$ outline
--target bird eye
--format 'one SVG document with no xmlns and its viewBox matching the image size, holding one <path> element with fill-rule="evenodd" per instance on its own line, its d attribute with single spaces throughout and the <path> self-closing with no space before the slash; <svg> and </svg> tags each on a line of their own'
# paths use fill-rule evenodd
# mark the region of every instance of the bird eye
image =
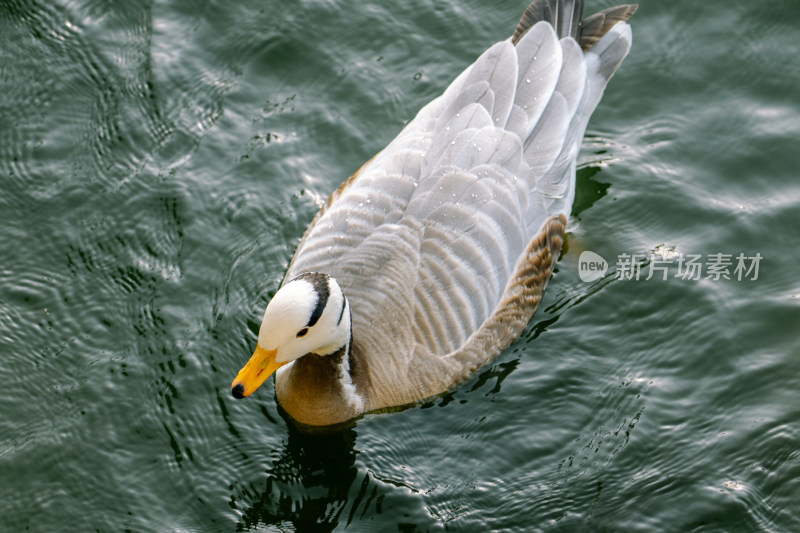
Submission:
<svg viewBox="0 0 800 533">
<path fill-rule="evenodd" d="M 299 338 L 305 336 L 308 332 L 308 328 L 303 328 L 298 332 L 296 336 Z"/>
</svg>

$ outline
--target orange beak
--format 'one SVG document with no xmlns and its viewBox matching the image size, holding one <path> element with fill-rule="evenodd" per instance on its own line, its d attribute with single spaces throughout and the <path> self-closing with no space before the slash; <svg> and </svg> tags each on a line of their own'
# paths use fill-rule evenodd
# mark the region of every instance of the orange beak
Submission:
<svg viewBox="0 0 800 533">
<path fill-rule="evenodd" d="M 264 350 L 258 344 L 253 355 L 246 365 L 240 371 L 232 383 L 232 393 L 235 398 L 239 399 L 248 396 L 264 383 L 266 379 L 285 363 L 280 363 L 275 361 L 277 350 Z"/>
</svg>

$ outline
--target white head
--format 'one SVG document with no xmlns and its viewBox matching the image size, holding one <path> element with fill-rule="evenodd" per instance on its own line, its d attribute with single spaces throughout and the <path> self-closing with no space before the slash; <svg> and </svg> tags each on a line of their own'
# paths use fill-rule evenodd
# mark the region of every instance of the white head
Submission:
<svg viewBox="0 0 800 533">
<path fill-rule="evenodd" d="M 347 300 L 335 279 L 325 274 L 315 273 L 304 273 L 281 287 L 267 306 L 260 329 L 257 348 L 249 362 L 238 374 L 232 385 L 234 397 L 240 398 L 251 394 L 278 368 L 307 354 L 329 355 L 346 346 L 350 339 L 350 310 Z"/>
</svg>

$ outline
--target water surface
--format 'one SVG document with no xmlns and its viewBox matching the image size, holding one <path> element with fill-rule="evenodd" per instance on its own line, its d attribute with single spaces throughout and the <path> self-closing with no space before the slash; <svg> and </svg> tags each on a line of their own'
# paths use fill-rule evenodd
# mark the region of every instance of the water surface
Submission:
<svg viewBox="0 0 800 533">
<path fill-rule="evenodd" d="M 526 2 L 517 0 L 376 2 L 198 1 L 132 2 L 15 0 L 0 2 L 0 380 L 0 531 L 484 531 L 800 531 L 800 340 L 800 283 L 797 279 L 800 193 L 796 144 L 800 136 L 798 8 L 793 2 L 642 1 L 633 25 L 634 49 L 612 82 L 587 131 L 568 243 L 539 311 L 522 338 L 458 389 L 421 406 L 395 413 L 365 416 L 352 428 L 322 438 L 298 433 L 279 410 L 271 381 L 245 402 L 232 399 L 228 384 L 254 348 L 262 309 L 279 285 L 300 235 L 330 191 L 385 144 L 487 46 L 509 35 Z M 680 256 L 699 255 L 706 268 L 713 254 L 731 255 L 730 279 L 683 279 L 678 270 Z M 604 279 L 581 282 L 579 257 L 591 250 L 610 263 Z M 732 275 L 737 255 L 761 258 L 757 279 Z M 618 279 L 625 254 L 637 256 L 641 279 Z M 652 252 L 670 261 L 648 281 Z M 614 3 L 589 1 L 589 12 Z"/>
</svg>

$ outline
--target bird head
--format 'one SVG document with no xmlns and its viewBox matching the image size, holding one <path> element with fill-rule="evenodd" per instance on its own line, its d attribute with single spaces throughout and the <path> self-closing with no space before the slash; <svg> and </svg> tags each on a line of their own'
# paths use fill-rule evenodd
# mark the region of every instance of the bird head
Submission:
<svg viewBox="0 0 800 533">
<path fill-rule="evenodd" d="M 327 274 L 315 273 L 304 273 L 281 287 L 267 306 L 260 328 L 256 350 L 251 358 L 232 383 L 233 397 L 240 398 L 250 395 L 273 373 L 282 366 L 310 353 L 324 356 L 338 351 L 350 341 L 350 311 L 348 302 L 336 280 Z"/>
</svg>

